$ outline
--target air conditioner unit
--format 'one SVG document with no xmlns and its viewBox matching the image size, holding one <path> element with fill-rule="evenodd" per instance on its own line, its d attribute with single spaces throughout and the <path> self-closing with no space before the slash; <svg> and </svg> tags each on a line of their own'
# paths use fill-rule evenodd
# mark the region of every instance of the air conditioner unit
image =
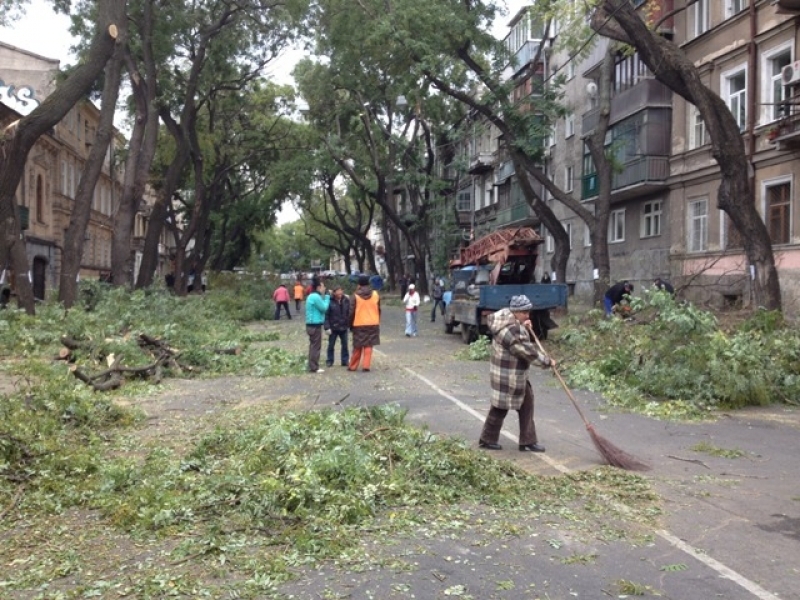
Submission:
<svg viewBox="0 0 800 600">
<path fill-rule="evenodd" d="M 784 67 L 783 68 L 781 74 L 782 83 L 785 85 L 791 85 L 800 82 L 800 59 Z"/>
</svg>

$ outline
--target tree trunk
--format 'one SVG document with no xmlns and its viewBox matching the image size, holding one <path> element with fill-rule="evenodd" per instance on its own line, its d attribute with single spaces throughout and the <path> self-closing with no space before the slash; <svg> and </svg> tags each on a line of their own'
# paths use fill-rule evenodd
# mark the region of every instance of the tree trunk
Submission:
<svg viewBox="0 0 800 600">
<path fill-rule="evenodd" d="M 125 170 L 125 179 L 118 209 L 115 214 L 112 247 L 112 279 L 115 286 L 131 286 L 133 282 L 133 267 L 132 238 L 136 214 L 140 207 L 156 149 L 159 129 L 158 110 L 156 102 L 156 70 L 152 47 L 152 3 L 148 0 L 144 5 L 144 16 L 141 25 L 143 75 L 130 52 L 126 55 L 136 112 Z"/>
<path fill-rule="evenodd" d="M 644 62 L 657 78 L 674 92 L 696 106 L 706 125 L 711 140 L 712 154 L 720 169 L 721 180 L 717 196 L 718 208 L 727 214 L 744 241 L 744 251 L 756 274 L 752 283 L 756 305 L 772 310 L 781 310 L 780 285 L 768 230 L 756 207 L 754 190 L 749 177 L 750 166 L 739 127 L 725 102 L 703 83 L 699 71 L 680 48 L 647 27 L 629 0 L 602 0 L 601 9 L 593 15 L 592 26 L 601 33 L 634 46 Z"/>
<path fill-rule="evenodd" d="M 66 231 L 62 256 L 59 289 L 59 299 L 66 308 L 71 308 L 76 301 L 78 284 L 77 278 L 81 264 L 87 227 L 90 217 L 93 196 L 114 131 L 114 118 L 121 80 L 123 60 L 124 46 L 127 36 L 124 20 L 121 24 L 119 41 L 112 59 L 107 63 L 99 124 L 93 144 L 79 182 L 69 225 Z M 109 167 L 113 187 L 114 183 L 113 162 Z"/>
<path fill-rule="evenodd" d="M 549 265 L 545 265 L 543 257 L 540 252 L 543 270 L 548 273 L 548 268 L 556 273 L 555 282 L 566 283 L 566 271 L 570 253 L 569 238 L 565 229 L 558 218 L 537 193 L 534 189 L 528 177 L 528 170 L 524 164 L 532 159 L 516 148 L 512 148 L 510 154 L 522 190 L 526 200 L 554 239 L 554 253 Z"/>
<path fill-rule="evenodd" d="M 98 15 L 97 28 L 84 61 L 32 112 L 20 120 L 12 137 L 0 142 L 0 219 L 0 264 L 12 264 L 16 278 L 15 283 L 19 305 L 30 314 L 35 313 L 35 302 L 30 281 L 28 277 L 29 266 L 15 200 L 15 194 L 23 174 L 28 155 L 38 138 L 56 125 L 78 101 L 85 97 L 100 74 L 114 51 L 118 27 L 124 27 L 126 0 L 99 0 L 97 10 Z"/>
</svg>

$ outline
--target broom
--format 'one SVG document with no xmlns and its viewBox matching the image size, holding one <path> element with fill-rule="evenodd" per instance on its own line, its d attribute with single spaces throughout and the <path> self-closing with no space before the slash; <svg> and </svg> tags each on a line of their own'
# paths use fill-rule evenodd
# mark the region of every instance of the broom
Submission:
<svg viewBox="0 0 800 600">
<path fill-rule="evenodd" d="M 609 465 L 630 471 L 645 471 L 650 469 L 649 465 L 645 464 L 621 449 L 597 433 L 592 423 L 587 419 L 575 398 L 555 365 L 551 362 L 551 369 L 561 384 L 570 400 L 583 421 L 593 443 L 598 452 Z M 527 327 L 541 353 L 547 357 L 547 354 L 531 326 Z"/>
</svg>

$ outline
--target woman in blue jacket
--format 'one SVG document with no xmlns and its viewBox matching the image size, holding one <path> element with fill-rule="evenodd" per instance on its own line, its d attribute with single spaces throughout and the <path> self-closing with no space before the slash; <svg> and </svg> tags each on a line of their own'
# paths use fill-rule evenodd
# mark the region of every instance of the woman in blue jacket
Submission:
<svg viewBox="0 0 800 600">
<path fill-rule="evenodd" d="M 313 373 L 322 373 L 325 371 L 319 367 L 319 361 L 322 343 L 322 333 L 326 315 L 330 304 L 330 296 L 325 293 L 325 286 L 323 281 L 314 279 L 312 282 L 313 290 L 306 300 L 306 307 L 305 311 L 306 323 L 306 330 L 309 337 L 308 370 Z"/>
</svg>

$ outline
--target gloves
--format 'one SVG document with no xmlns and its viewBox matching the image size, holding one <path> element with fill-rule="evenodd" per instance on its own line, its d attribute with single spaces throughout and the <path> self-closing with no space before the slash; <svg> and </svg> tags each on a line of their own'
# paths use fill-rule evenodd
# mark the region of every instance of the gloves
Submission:
<svg viewBox="0 0 800 600">
<path fill-rule="evenodd" d="M 549 367 L 551 364 L 550 358 L 541 353 L 538 353 L 537 360 L 545 367 Z"/>
<path fill-rule="evenodd" d="M 324 334 L 331 335 L 331 331 L 330 329 L 326 329 Z"/>
</svg>

